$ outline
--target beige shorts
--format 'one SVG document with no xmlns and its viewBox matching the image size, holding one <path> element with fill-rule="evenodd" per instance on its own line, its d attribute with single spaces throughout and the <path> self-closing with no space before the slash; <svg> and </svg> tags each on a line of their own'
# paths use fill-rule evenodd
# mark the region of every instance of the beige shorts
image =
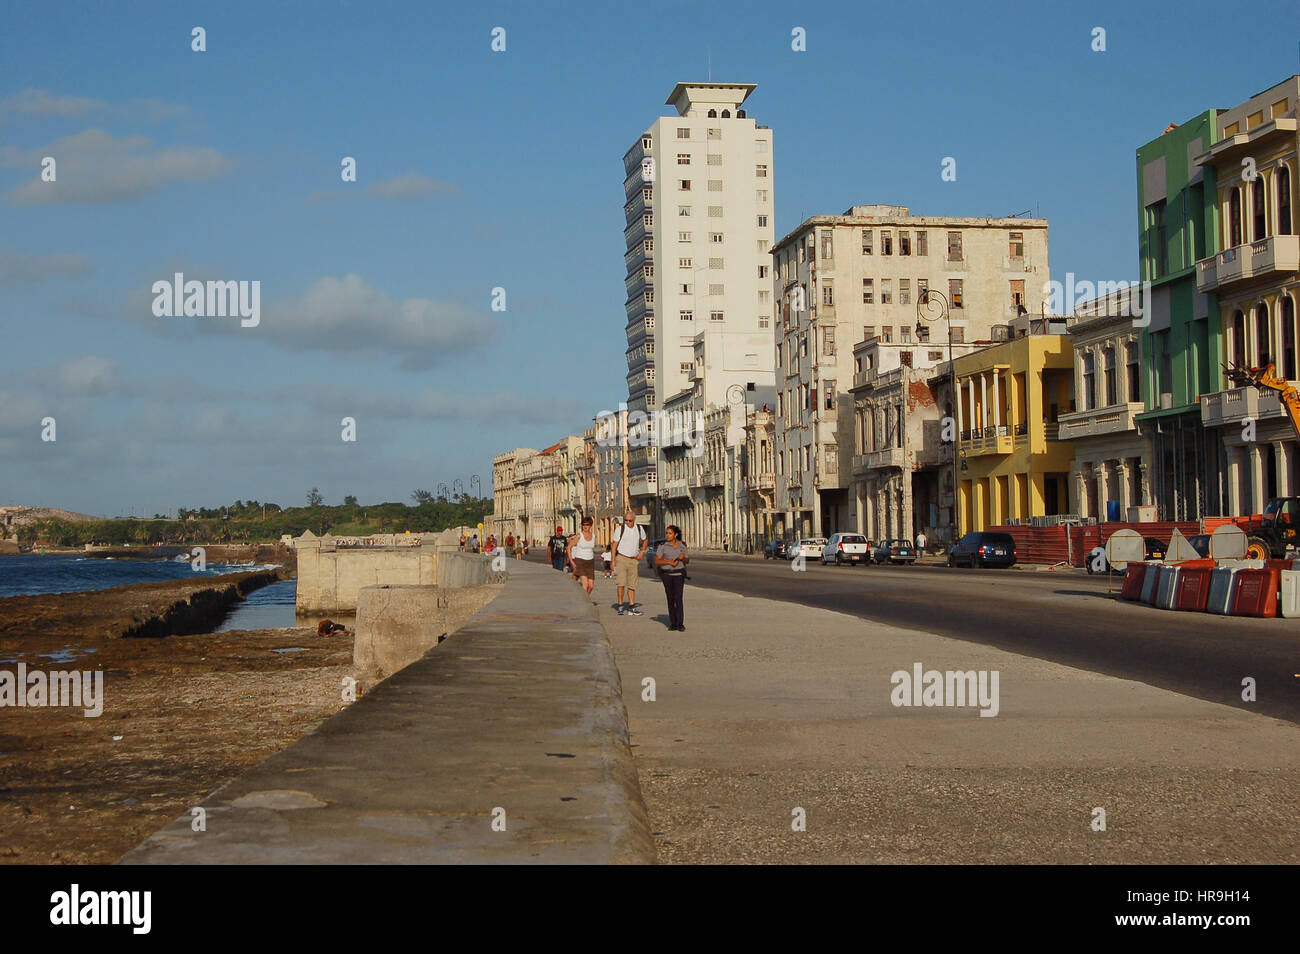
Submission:
<svg viewBox="0 0 1300 954">
<path fill-rule="evenodd" d="M 615 563 L 615 580 L 616 586 L 631 588 L 635 588 L 639 571 L 640 561 L 634 557 L 619 555 Z"/>
</svg>

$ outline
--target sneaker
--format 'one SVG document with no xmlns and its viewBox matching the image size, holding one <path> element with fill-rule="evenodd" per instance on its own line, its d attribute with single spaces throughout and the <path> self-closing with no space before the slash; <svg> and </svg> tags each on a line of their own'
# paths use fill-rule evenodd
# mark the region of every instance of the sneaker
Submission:
<svg viewBox="0 0 1300 954">
<path fill-rule="evenodd" d="M 634 605 L 627 610 L 627 614 L 633 616 L 639 616 L 643 615 L 642 611 Z"/>
<path fill-rule="evenodd" d="M 616 609 L 617 615 L 621 616 L 624 615 L 625 609 L 624 604 L 617 604 Z"/>
</svg>

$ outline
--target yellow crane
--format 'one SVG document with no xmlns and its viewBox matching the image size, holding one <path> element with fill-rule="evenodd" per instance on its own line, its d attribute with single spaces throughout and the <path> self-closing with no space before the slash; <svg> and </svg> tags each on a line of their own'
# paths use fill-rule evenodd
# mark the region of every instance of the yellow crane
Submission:
<svg viewBox="0 0 1300 954">
<path fill-rule="evenodd" d="M 1300 497 L 1283 497 L 1269 500 L 1258 519 L 1252 516 L 1233 520 L 1248 536 L 1247 556 L 1253 558 L 1285 558 L 1288 548 L 1297 546 L 1297 532 L 1300 528 Z M 1296 439 L 1300 441 L 1300 391 L 1286 379 L 1276 376 L 1273 363 L 1260 368 L 1223 365 L 1228 381 L 1238 387 L 1252 386 L 1258 390 L 1275 392 L 1291 422 Z"/>
</svg>

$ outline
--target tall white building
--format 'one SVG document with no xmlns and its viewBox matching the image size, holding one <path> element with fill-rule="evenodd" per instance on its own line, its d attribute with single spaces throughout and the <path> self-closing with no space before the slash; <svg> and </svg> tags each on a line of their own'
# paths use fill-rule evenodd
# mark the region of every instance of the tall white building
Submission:
<svg viewBox="0 0 1300 954">
<path fill-rule="evenodd" d="M 629 413 L 662 411 L 668 398 L 698 386 L 696 339 L 704 331 L 738 335 L 738 344 L 724 349 L 737 354 L 735 376 L 724 382 L 710 382 L 707 391 L 726 391 L 733 383 L 772 382 L 772 348 L 750 347 L 745 338 L 770 340 L 773 309 L 770 252 L 773 240 L 773 132 L 746 116 L 743 106 L 754 84 L 677 83 L 667 101 L 677 114 L 660 118 L 641 135 L 624 156 L 625 178 L 628 398 Z M 648 513 L 660 498 L 659 452 L 655 446 L 629 448 L 628 491 L 634 508 Z"/>
</svg>

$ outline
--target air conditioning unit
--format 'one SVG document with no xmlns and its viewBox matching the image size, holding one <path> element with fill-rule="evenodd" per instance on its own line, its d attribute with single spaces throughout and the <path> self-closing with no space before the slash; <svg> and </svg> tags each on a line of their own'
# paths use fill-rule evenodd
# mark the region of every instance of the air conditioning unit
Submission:
<svg viewBox="0 0 1300 954">
<path fill-rule="evenodd" d="M 1161 392 L 1160 397 L 1160 409 L 1165 410 L 1173 407 L 1173 396 L 1171 392 Z"/>
</svg>

